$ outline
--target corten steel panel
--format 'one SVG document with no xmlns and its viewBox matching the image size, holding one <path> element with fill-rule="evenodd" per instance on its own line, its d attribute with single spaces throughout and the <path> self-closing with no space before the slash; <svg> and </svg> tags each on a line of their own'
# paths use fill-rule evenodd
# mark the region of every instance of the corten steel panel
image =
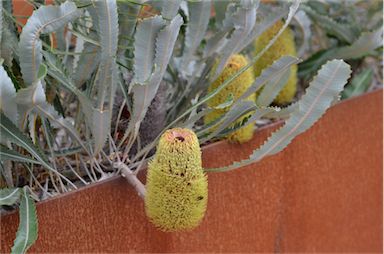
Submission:
<svg viewBox="0 0 384 254">
<path fill-rule="evenodd" d="M 235 252 L 312 252 L 381 252 L 382 241 L 382 91 L 377 91 L 354 99 L 342 102 L 329 110 L 326 115 L 307 132 L 295 139 L 289 147 L 282 152 L 245 168 L 225 173 L 209 173 L 209 194 L 208 211 L 201 225 L 193 231 L 182 233 L 162 233 L 155 229 L 145 218 L 143 203 L 124 179 L 114 178 L 41 203 L 37 207 L 39 222 L 39 238 L 30 252 L 216 252 L 220 251 Z M 231 163 L 233 160 L 246 157 L 256 145 L 261 144 L 276 125 L 258 131 L 251 142 L 240 146 L 221 142 L 204 147 L 203 160 L 206 167 L 218 166 Z M 1 252 L 9 252 L 18 224 L 17 212 L 1 217 Z"/>
</svg>

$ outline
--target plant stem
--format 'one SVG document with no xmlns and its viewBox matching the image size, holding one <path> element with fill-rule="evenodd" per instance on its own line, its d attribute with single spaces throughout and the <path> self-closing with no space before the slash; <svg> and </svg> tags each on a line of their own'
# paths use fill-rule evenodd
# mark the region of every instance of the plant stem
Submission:
<svg viewBox="0 0 384 254">
<path fill-rule="evenodd" d="M 121 175 L 134 187 L 140 197 L 143 198 L 145 197 L 146 191 L 144 184 L 137 178 L 133 171 L 130 170 L 128 166 L 127 166 L 122 162 L 118 162 L 114 164 L 114 167 L 120 170 L 121 171 Z"/>
</svg>

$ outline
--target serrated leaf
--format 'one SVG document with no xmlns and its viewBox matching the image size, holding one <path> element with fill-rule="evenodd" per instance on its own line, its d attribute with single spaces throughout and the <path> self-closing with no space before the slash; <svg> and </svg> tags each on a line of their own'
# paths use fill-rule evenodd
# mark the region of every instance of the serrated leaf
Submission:
<svg viewBox="0 0 384 254">
<path fill-rule="evenodd" d="M 265 31 L 278 21 L 282 19 L 288 13 L 289 9 L 285 6 L 282 7 L 274 6 L 271 8 L 266 8 L 266 7 L 262 5 L 257 8 L 258 15 L 257 13 L 258 18 L 261 16 L 260 20 L 258 20 L 252 30 L 247 37 L 243 41 L 241 45 L 238 50 L 239 52 L 249 45 L 259 36 Z"/>
<path fill-rule="evenodd" d="M 298 110 L 293 112 L 290 117 L 286 122 L 285 125 L 271 135 L 265 143 L 258 149 L 254 150 L 248 159 L 236 162 L 229 166 L 220 168 L 215 168 L 207 169 L 207 171 L 226 171 L 235 169 L 240 167 L 245 166 L 260 160 L 266 156 L 272 155 L 277 153 L 284 149 L 292 140 L 293 138 L 302 133 L 312 126 L 325 112 L 331 104 L 336 96 L 341 92 L 351 73 L 350 66 L 341 60 L 333 60 L 326 63 L 320 70 L 318 74 L 310 84 L 306 91 L 305 95 L 300 99 L 299 103 Z"/>
<path fill-rule="evenodd" d="M 268 67 L 264 69 L 260 75 L 256 79 L 253 84 L 249 87 L 245 93 L 239 97 L 238 101 L 242 100 L 249 97 L 249 96 L 253 94 L 257 91 L 265 84 L 269 81 L 270 81 L 276 78 L 274 77 L 280 76 L 286 72 L 293 64 L 296 64 L 300 62 L 300 59 L 297 58 L 292 56 L 284 56 L 279 59 L 275 61 Z"/>
<path fill-rule="evenodd" d="M 303 10 L 299 10 L 294 17 L 294 18 L 297 22 L 302 32 L 302 42 L 300 46 L 298 48 L 298 53 L 297 51 L 298 56 L 303 56 L 304 54 L 307 50 L 309 46 L 308 43 L 310 40 L 312 35 L 311 28 L 311 21 L 304 11 Z"/>
<path fill-rule="evenodd" d="M 229 58 L 241 47 L 242 43 L 248 36 L 252 30 L 255 24 L 256 20 L 256 9 L 252 6 L 248 6 L 248 3 L 244 3 L 244 6 L 239 7 L 232 17 L 231 16 L 234 28 L 235 28 L 227 42 L 220 52 L 220 59 L 218 64 L 214 71 L 215 71 L 212 80 L 215 80 L 220 74 L 224 68 Z M 259 4 L 256 2 L 256 6 Z"/>
<path fill-rule="evenodd" d="M 306 60 L 298 65 L 298 76 L 301 77 L 306 77 L 308 76 L 319 69 L 327 60 L 332 59 L 337 49 L 338 48 L 331 48 L 333 49 L 328 49 L 319 51 L 311 56 Z"/>
<path fill-rule="evenodd" d="M 142 85 L 140 84 L 134 84 L 132 88 L 133 96 L 133 115 L 131 120 L 130 125 L 135 127 L 136 132 L 140 124 L 146 113 L 148 108 L 158 89 L 160 83 L 163 77 L 169 62 L 170 58 L 172 55 L 174 46 L 181 26 L 183 21 L 180 15 L 177 15 L 170 23 L 160 30 L 156 39 L 156 52 L 154 62 L 156 67 L 154 73 L 150 78 L 147 84 Z"/>
<path fill-rule="evenodd" d="M 80 55 L 78 63 L 73 76 L 73 81 L 76 87 L 79 87 L 87 81 L 91 76 L 97 68 L 100 62 L 100 47 L 88 42 L 85 42 L 84 47 L 83 54 Z"/>
<path fill-rule="evenodd" d="M 104 145 L 110 133 L 110 123 L 111 115 L 109 110 L 105 111 L 100 111 L 94 108 L 93 113 L 93 118 L 92 116 L 93 122 L 92 128 L 93 130 L 93 136 L 95 141 L 94 150 L 94 154 L 96 154 L 100 152 Z"/>
<path fill-rule="evenodd" d="M 19 120 L 19 124 L 23 129 L 25 125 L 26 125 L 29 114 L 33 109 L 36 105 L 40 104 L 45 103 L 46 99 L 45 92 L 42 85 L 41 81 L 39 81 L 34 84 L 28 87 L 18 90 L 15 100 L 18 106 Z"/>
<path fill-rule="evenodd" d="M 3 66 L 0 66 L 0 111 L 1 111 L 15 124 L 17 124 L 18 118 L 17 105 L 15 101 L 16 95 L 16 91 L 12 81 L 9 77 Z"/>
<path fill-rule="evenodd" d="M 269 106 L 284 87 L 287 82 L 290 75 L 290 69 L 288 69 L 281 74 L 274 77 L 269 81 L 266 84 L 263 88 L 260 94 L 258 95 L 256 104 L 259 106 Z"/>
<path fill-rule="evenodd" d="M 20 62 L 21 71 L 25 82 L 29 85 L 36 81 L 39 68 L 42 61 L 42 57 L 41 53 L 42 45 L 40 38 L 39 38 L 41 34 L 51 33 L 67 24 L 69 22 L 75 19 L 81 15 L 81 11 L 77 9 L 76 5 L 72 2 L 67 1 L 59 6 L 42 6 L 37 10 L 33 12 L 32 16 L 28 19 L 27 23 L 23 28 L 20 38 L 19 46 Z"/>
<path fill-rule="evenodd" d="M 119 30 L 118 25 L 118 17 L 116 0 L 102 0 L 94 2 L 97 14 L 98 23 L 97 24 L 97 32 L 101 46 L 100 59 L 100 63 L 94 85 L 97 89 L 98 97 L 98 107 L 100 110 L 104 110 L 104 103 L 106 100 L 109 104 L 113 103 L 113 95 L 111 99 L 111 92 L 116 88 L 116 80 L 115 73 L 116 69 L 115 64 L 115 58 L 117 53 L 118 35 Z M 108 108 L 112 108 L 111 104 Z"/>
<path fill-rule="evenodd" d="M 100 61 L 94 82 L 93 88 L 97 93 L 97 105 L 94 109 L 89 102 L 83 97 L 79 97 L 82 107 L 87 113 L 86 120 L 95 141 L 94 146 L 94 154 L 99 153 L 103 147 L 110 133 L 111 112 L 113 105 L 114 97 L 117 85 L 117 68 L 115 62 L 117 53 L 119 28 L 117 6 L 116 0 L 102 0 L 94 2 L 94 8 L 90 8 L 90 14 L 95 22 L 94 26 L 97 32 L 101 48 L 100 53 Z"/>
<path fill-rule="evenodd" d="M 328 16 L 319 14 L 314 10 L 308 6 L 303 5 L 302 8 L 306 13 L 310 17 L 320 26 L 327 31 L 327 33 L 335 36 L 339 39 L 343 41 L 348 43 L 352 43 L 357 37 L 356 31 L 352 27 L 347 24 L 343 24 L 339 23 Z"/>
<path fill-rule="evenodd" d="M 182 62 L 182 70 L 186 68 L 191 60 L 192 56 L 194 55 L 196 50 L 204 37 L 205 33 L 207 29 L 211 13 L 211 1 L 198 1 L 196 2 L 188 2 L 189 20 L 186 28 L 185 43 L 185 49 L 183 53 Z"/>
<path fill-rule="evenodd" d="M 204 58 L 207 58 L 220 51 L 226 44 L 228 40 L 226 37 L 227 37 L 229 33 L 233 30 L 233 18 L 232 18 L 235 13 L 237 9 L 236 4 L 232 2 L 231 2 L 227 5 L 226 9 L 222 23 L 221 29 L 212 36 L 206 40 L 206 43 L 203 54 Z"/>
<path fill-rule="evenodd" d="M 341 98 L 344 99 L 350 98 L 362 94 L 367 91 L 369 87 L 371 84 L 373 76 L 373 70 L 369 68 L 364 70 L 353 78 L 350 84 L 346 86 L 347 87 L 343 90 Z"/>
<path fill-rule="evenodd" d="M 137 26 L 135 35 L 134 52 L 134 59 L 135 83 L 145 83 L 149 79 L 154 67 L 153 66 L 155 55 L 155 47 L 156 39 L 157 35 L 161 28 L 165 25 L 165 21 L 159 16 L 155 16 L 143 20 L 139 22 Z"/>
<path fill-rule="evenodd" d="M 2 35 L 3 33 L 2 40 L 0 46 L 0 57 L 4 59 L 6 65 L 10 67 L 12 66 L 12 62 L 14 58 L 18 61 L 18 46 L 17 48 L 18 43 L 18 39 L 16 33 L 12 30 L 12 26 L 6 24 L 10 22 L 8 22 L 5 20 Z"/>
<path fill-rule="evenodd" d="M 365 32 L 354 42 L 350 46 L 330 48 L 330 49 L 320 51 L 316 53 L 306 60 L 306 61 L 299 65 L 298 75 L 301 77 L 305 77 L 315 71 L 328 60 L 336 58 L 345 59 L 353 59 L 360 58 L 370 53 L 382 45 L 382 32 L 380 29 L 373 32 Z"/>
<path fill-rule="evenodd" d="M 19 188 L 3 188 L 5 189 L 0 189 L 0 206 L 5 205 L 9 205 L 7 206 L 13 205 L 19 200 L 20 196 L 21 193 Z"/>
<path fill-rule="evenodd" d="M 101 61 L 105 60 L 111 57 L 115 57 L 116 56 L 118 37 L 118 20 L 117 7 L 116 0 L 99 0 L 94 3 L 96 8 L 98 21 L 97 32 L 99 37 L 99 41 L 101 46 Z"/>
<path fill-rule="evenodd" d="M 362 57 L 367 54 L 380 47 L 383 45 L 383 31 L 381 28 L 377 30 L 372 32 L 368 32 L 362 33 L 362 35 L 355 41 L 349 46 L 338 48 L 335 55 L 334 54 L 334 58 L 349 59 L 354 59 Z"/>
<path fill-rule="evenodd" d="M 133 35 L 137 21 L 137 17 L 140 11 L 141 7 L 140 5 L 132 4 L 129 2 L 123 1 L 119 1 L 117 2 L 119 13 L 119 20 L 118 18 L 119 24 L 119 45 L 122 48 L 118 49 L 118 55 L 122 57 L 123 57 L 125 52 L 125 48 L 129 46 L 130 42 L 130 40 L 133 36 Z"/>
<path fill-rule="evenodd" d="M 18 61 L 18 50 L 17 46 L 18 42 L 18 39 L 15 25 L 12 19 L 4 15 L 2 17 L 2 25 L 0 38 L 0 57 L 4 59 L 6 65 L 10 67 L 12 66 L 12 62 L 14 57 Z M 2 10 L 1 14 L 4 14 L 4 12 L 13 13 L 13 5 L 12 1 L 2 1 L 3 6 L 0 10 Z"/>
<path fill-rule="evenodd" d="M 26 188 L 23 188 L 20 202 L 19 211 L 19 226 L 13 246 L 10 253 L 25 253 L 28 249 L 37 239 L 38 229 L 36 208 L 33 200 L 30 198 Z"/>
<path fill-rule="evenodd" d="M 171 20 L 175 17 L 178 12 L 182 0 L 160 1 L 155 0 L 151 3 L 158 9 L 160 9 L 162 17 L 167 20 Z"/>
<path fill-rule="evenodd" d="M 21 154 L 13 150 L 8 149 L 6 146 L 0 144 L 0 161 L 11 160 L 11 161 L 24 162 L 28 163 L 41 164 L 41 163 L 31 158 Z"/>
</svg>

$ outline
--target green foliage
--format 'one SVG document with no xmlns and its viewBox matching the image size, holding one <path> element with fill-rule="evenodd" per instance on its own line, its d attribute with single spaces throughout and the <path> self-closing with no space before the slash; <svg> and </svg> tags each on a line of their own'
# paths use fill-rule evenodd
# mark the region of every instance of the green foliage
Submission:
<svg viewBox="0 0 384 254">
<path fill-rule="evenodd" d="M 207 171 L 226 171 L 245 166 L 260 160 L 266 156 L 275 154 L 285 148 L 292 140 L 296 136 L 307 130 L 311 126 L 323 115 L 326 109 L 330 106 L 334 99 L 331 95 L 337 94 L 341 92 L 351 73 L 350 66 L 341 60 L 332 60 L 322 67 L 306 91 L 306 93 L 298 103 L 298 107 L 293 111 L 283 127 L 282 127 L 271 135 L 268 139 L 260 148 L 253 151 L 249 158 L 240 162 L 236 162 L 229 166 L 221 168 L 209 169 Z"/>
<path fill-rule="evenodd" d="M 200 144 L 232 135 L 247 126 L 251 137 L 255 122 L 262 118 L 286 118 L 288 123 L 270 138 L 263 147 L 252 155 L 249 161 L 231 166 L 230 169 L 255 161 L 281 150 L 298 134 L 308 129 L 325 111 L 339 94 L 349 75 L 348 66 L 341 60 L 328 61 L 336 57 L 359 61 L 367 55 L 374 55 L 382 36 L 379 23 L 383 19 L 375 14 L 380 7 L 369 7 L 369 16 L 376 17 L 370 22 L 355 22 L 348 26 L 349 19 L 341 20 L 336 17 L 348 17 L 348 11 L 361 7 L 360 3 L 346 7 L 333 1 L 306 2 L 299 13 L 300 1 L 280 2 L 275 5 L 265 4 L 257 0 L 232 1 L 221 5 L 207 1 L 163 1 L 69 0 L 56 2 L 49 7 L 31 0 L 36 9 L 23 26 L 17 20 L 8 1 L 1 1 L 0 24 L 0 76 L 1 144 L 0 151 L 2 172 L 10 172 L 7 181 L 10 187 L 23 187 L 16 181 L 24 171 L 33 198 L 66 192 L 119 173 L 116 162 L 127 164 L 130 169 L 138 171 L 151 159 L 150 155 L 167 129 L 186 126 L 196 132 Z M 302 43 L 298 55 L 307 60 L 299 65 L 299 73 L 305 86 L 309 85 L 305 95 L 286 108 L 273 107 L 269 105 L 279 93 L 292 67 L 300 62 L 298 58 L 282 54 L 261 68 L 257 78 L 235 92 L 228 92 L 237 79 L 248 72 L 278 41 L 293 19 L 300 27 Z M 36 237 L 27 231 L 35 228 L 34 211 L 25 190 L 21 200 L 22 222 L 15 245 L 15 252 L 26 250 Z M 227 75 L 215 87 L 211 86 L 222 73 L 229 59 L 237 54 L 247 55 L 249 62 Z M 364 71 L 356 76 L 343 96 L 351 96 L 367 89 L 371 75 Z M 279 27 L 252 58 L 254 41 L 277 22 L 283 20 Z M 214 111 L 226 109 L 224 113 L 209 123 L 201 121 Z M 314 49 L 312 39 L 318 38 L 318 29 L 328 35 L 316 44 L 326 46 Z M 322 66 L 318 76 L 310 83 L 305 81 Z M 248 100 L 262 87 L 263 91 L 258 100 Z M 223 99 L 211 106 L 209 101 L 218 96 Z M 36 172 L 48 172 L 37 180 Z M 326 80 L 326 90 L 319 88 L 324 83 L 320 79 Z M 195 218 L 201 218 L 201 212 L 194 214 Z M 162 95 L 162 81 L 166 86 Z M 354 27 L 367 23 L 366 27 Z M 210 16 L 213 10 L 217 16 Z M 329 72 L 338 68 L 337 73 Z"/>
<path fill-rule="evenodd" d="M 17 254 L 18 253 L 25 253 L 32 244 L 37 240 L 38 228 L 36 210 L 36 208 L 33 200 L 30 198 L 26 188 L 24 188 L 21 190 L 22 194 L 20 199 L 19 212 L 19 226 L 11 253 Z"/>
<path fill-rule="evenodd" d="M 377 54 L 378 49 L 382 48 L 383 33 L 382 28 L 383 18 L 382 7 L 383 1 L 359 1 L 354 4 L 348 1 L 309 1 L 302 5 L 301 9 L 305 12 L 312 22 L 312 32 L 313 38 L 309 43 L 313 45 L 313 49 L 308 49 L 306 55 L 306 60 L 299 65 L 298 75 L 303 78 L 310 79 L 311 75 L 315 72 L 327 61 L 335 58 L 338 59 L 354 60 L 362 64 L 366 56 Z M 380 59 L 376 59 L 379 65 Z"/>
<path fill-rule="evenodd" d="M 356 96 L 357 96 L 367 91 L 369 87 L 371 84 L 373 77 L 373 73 L 372 69 L 365 69 L 355 76 L 354 76 L 352 80 L 344 90 L 341 94 L 341 98 L 344 99 L 350 98 Z"/>
<path fill-rule="evenodd" d="M 25 253 L 32 244 L 36 241 L 38 229 L 37 220 L 36 208 L 34 202 L 30 197 L 26 187 L 22 188 L 0 189 L 0 206 L 5 205 L 14 205 L 19 202 L 19 226 L 11 253 Z"/>
</svg>

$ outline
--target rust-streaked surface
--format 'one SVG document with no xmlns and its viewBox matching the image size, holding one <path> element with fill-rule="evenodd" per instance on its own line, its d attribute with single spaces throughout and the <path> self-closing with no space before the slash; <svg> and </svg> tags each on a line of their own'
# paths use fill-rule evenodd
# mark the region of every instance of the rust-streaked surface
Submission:
<svg viewBox="0 0 384 254">
<path fill-rule="evenodd" d="M 295 139 L 289 147 L 280 153 L 248 167 L 230 172 L 209 174 L 209 201 L 207 214 L 202 224 L 192 232 L 180 233 L 163 233 L 156 230 L 145 218 L 143 203 L 124 179 L 114 178 L 106 181 L 40 204 L 37 208 L 39 220 L 39 238 L 36 244 L 31 248 L 31 252 L 199 252 L 262 252 L 380 252 L 382 247 L 382 151 L 383 128 L 382 91 L 377 91 L 336 105 L 310 130 Z M 243 158 L 257 145 L 261 143 L 275 126 L 259 130 L 250 143 L 240 146 L 222 142 L 210 145 L 204 149 L 203 158 L 206 168 L 231 163 L 234 159 Z M 18 224 L 17 213 L 1 217 L 1 252 L 9 252 Z"/>
</svg>

